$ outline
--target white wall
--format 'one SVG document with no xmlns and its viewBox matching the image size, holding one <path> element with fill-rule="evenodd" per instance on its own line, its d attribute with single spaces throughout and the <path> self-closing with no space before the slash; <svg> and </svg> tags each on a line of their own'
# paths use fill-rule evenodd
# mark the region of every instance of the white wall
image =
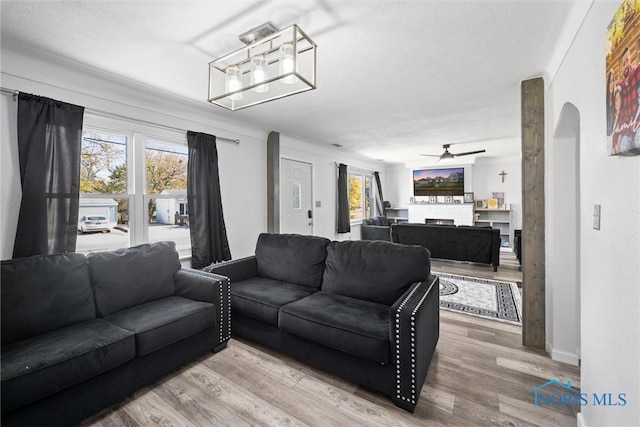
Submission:
<svg viewBox="0 0 640 427">
<path fill-rule="evenodd" d="M 393 207 L 407 207 L 410 202 L 409 199 L 413 197 L 412 170 L 403 164 L 395 164 L 387 167 L 386 186 L 384 196 L 390 202 Z"/>
<path fill-rule="evenodd" d="M 472 166 L 473 174 L 473 179 L 471 183 L 471 189 L 474 193 L 474 199 L 479 200 L 491 198 L 493 192 L 501 192 L 505 193 L 505 203 L 511 206 L 511 229 L 522 229 L 522 164 L 520 158 L 487 158 L 479 157 Z M 504 178 L 504 183 L 500 174 L 503 170 L 507 175 Z"/>
<path fill-rule="evenodd" d="M 241 139 L 240 145 L 219 142 L 218 147 L 221 190 L 226 224 L 232 256 L 237 258 L 253 254 L 258 233 L 266 231 L 266 141 L 267 131 L 216 116 L 216 106 L 196 105 L 190 102 L 170 96 L 160 96 L 149 88 L 131 86 L 130 82 L 119 82 L 97 70 L 71 67 L 41 53 L 36 57 L 2 48 L 2 86 L 83 106 L 89 109 L 98 110 L 120 115 L 136 120 L 148 121 L 182 129 L 209 133 L 217 136 Z M 15 131 L 16 115 L 12 108 L 4 108 L 7 102 L 12 103 L 11 96 L 2 94 L 2 158 L 0 162 L 2 173 L 0 192 L 2 199 L 0 248 L 3 259 L 11 257 L 19 207 L 20 191 L 16 141 L 10 134 Z"/>
<path fill-rule="evenodd" d="M 596 0 L 593 4 L 558 72 L 552 73 L 548 94 L 550 101 L 545 152 L 551 154 L 552 132 L 557 126 L 562 107 L 568 102 L 576 106 L 580 115 L 580 226 L 581 357 L 581 392 L 586 393 L 626 393 L 628 403 L 624 406 L 601 406 L 589 405 L 582 407 L 579 422 L 586 426 L 623 425 L 640 425 L 640 167 L 640 157 L 608 157 L 605 140 L 605 31 L 621 1 Z M 592 228 L 594 204 L 602 205 L 600 231 Z M 564 215 L 556 210 L 548 215 Z"/>
<path fill-rule="evenodd" d="M 335 240 L 360 240 L 360 225 L 351 225 L 351 233 L 336 234 L 337 190 L 337 174 L 336 163 L 343 163 L 350 167 L 372 172 L 379 171 L 383 193 L 386 199 L 386 173 L 383 163 L 368 159 L 346 151 L 330 147 L 328 142 L 326 147 L 292 136 L 280 134 L 280 156 L 283 158 L 311 163 L 313 171 L 312 183 L 314 220 L 313 229 L 313 234 Z M 315 207 L 317 201 L 321 202 L 321 207 Z"/>
</svg>

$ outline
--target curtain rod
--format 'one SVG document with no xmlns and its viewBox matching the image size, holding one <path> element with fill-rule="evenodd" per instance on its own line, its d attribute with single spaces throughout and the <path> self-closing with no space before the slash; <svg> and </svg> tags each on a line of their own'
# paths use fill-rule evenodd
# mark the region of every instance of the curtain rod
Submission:
<svg viewBox="0 0 640 427">
<path fill-rule="evenodd" d="M 152 126 L 186 133 L 189 130 L 144 120 L 135 119 L 122 115 L 101 110 L 92 108 L 85 108 L 85 111 L 92 114 L 101 115 L 107 117 L 125 120 L 136 123 L 140 123 Z M 240 140 L 216 136 L 216 140 L 231 143 L 238 145 L 240 144 Z M 18 90 L 10 89 L 4 87 L 0 87 L 0 91 L 12 94 L 15 100 L 16 96 L 20 93 Z"/>
<path fill-rule="evenodd" d="M 365 169 L 353 166 L 346 165 L 348 170 L 350 169 L 356 172 L 367 173 L 373 174 L 375 171 L 367 169 Z M 340 164 L 340 162 L 334 162 L 336 169 L 338 169 Z"/>
</svg>

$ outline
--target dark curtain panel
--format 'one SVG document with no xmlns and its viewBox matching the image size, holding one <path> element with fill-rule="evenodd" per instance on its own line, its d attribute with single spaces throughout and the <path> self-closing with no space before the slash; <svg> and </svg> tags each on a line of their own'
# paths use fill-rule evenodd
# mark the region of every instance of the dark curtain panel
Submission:
<svg viewBox="0 0 640 427">
<path fill-rule="evenodd" d="M 384 205 L 383 198 L 383 194 L 380 179 L 379 172 L 374 172 L 374 176 L 378 194 L 378 196 L 376 199 L 376 206 L 378 213 L 382 216 L 386 216 L 386 209 Z"/>
<path fill-rule="evenodd" d="M 192 251 L 191 268 L 202 268 L 212 263 L 231 259 L 224 218 L 219 181 L 218 156 L 215 136 L 188 131 L 187 135 L 188 143 L 188 162 L 187 195 L 190 232 Z"/>
<path fill-rule="evenodd" d="M 13 255 L 14 258 L 36 255 L 75 252 L 76 244 L 79 202 L 80 172 L 80 159 L 84 108 L 51 99 L 28 94 L 20 93 L 18 97 L 18 143 L 22 196 Z"/>
<path fill-rule="evenodd" d="M 348 180 L 347 165 L 344 164 L 340 164 L 338 170 L 338 198 L 337 221 L 337 233 L 346 233 L 350 232 L 349 200 L 348 197 Z"/>
</svg>

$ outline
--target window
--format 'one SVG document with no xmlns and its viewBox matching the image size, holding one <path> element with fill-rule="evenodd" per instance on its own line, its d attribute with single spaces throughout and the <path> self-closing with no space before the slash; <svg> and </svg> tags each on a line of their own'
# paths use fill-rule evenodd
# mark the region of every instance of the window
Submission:
<svg viewBox="0 0 640 427">
<path fill-rule="evenodd" d="M 107 218 L 107 224 L 89 224 L 86 219 L 78 224 L 77 252 L 86 252 L 115 249 L 150 242 L 169 240 L 175 241 L 177 249 L 181 257 L 191 256 L 186 185 L 188 160 L 186 138 L 176 140 L 174 135 L 163 137 L 152 137 L 144 133 L 105 130 L 97 128 L 86 128 L 83 132 L 81 159 L 81 180 L 79 218 L 102 214 Z"/>
<path fill-rule="evenodd" d="M 155 140 L 147 140 L 145 144 L 145 166 L 146 200 L 145 205 L 148 209 L 148 241 L 153 242 L 165 240 L 175 241 L 178 252 L 190 254 L 190 237 L 188 225 L 187 202 L 187 170 L 188 152 L 186 146 L 173 144 Z"/>
<path fill-rule="evenodd" d="M 293 209 L 296 210 L 301 210 L 302 208 L 302 200 L 301 196 L 302 190 L 302 185 L 299 183 L 294 183 L 293 186 Z"/>
<path fill-rule="evenodd" d="M 79 252 L 107 250 L 130 246 L 130 241 L 128 230 L 129 204 L 130 200 L 128 192 L 128 156 L 129 136 L 122 134 L 85 130 L 82 135 L 81 156 L 80 187 L 78 234 L 76 249 Z M 104 217 L 106 221 L 95 221 L 90 218 Z"/>
<path fill-rule="evenodd" d="M 350 219 L 352 223 L 360 222 L 373 216 L 374 198 L 372 187 L 372 175 L 367 175 L 351 173 L 349 176 L 349 197 Z"/>
</svg>

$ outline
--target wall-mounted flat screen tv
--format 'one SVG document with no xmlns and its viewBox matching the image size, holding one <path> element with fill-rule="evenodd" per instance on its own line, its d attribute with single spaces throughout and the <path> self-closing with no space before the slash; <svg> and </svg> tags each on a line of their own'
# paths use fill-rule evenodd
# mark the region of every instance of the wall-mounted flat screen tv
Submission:
<svg viewBox="0 0 640 427">
<path fill-rule="evenodd" d="M 460 196 L 464 195 L 464 168 L 441 168 L 437 169 L 431 169 L 413 170 L 413 176 L 414 196 Z"/>
</svg>

